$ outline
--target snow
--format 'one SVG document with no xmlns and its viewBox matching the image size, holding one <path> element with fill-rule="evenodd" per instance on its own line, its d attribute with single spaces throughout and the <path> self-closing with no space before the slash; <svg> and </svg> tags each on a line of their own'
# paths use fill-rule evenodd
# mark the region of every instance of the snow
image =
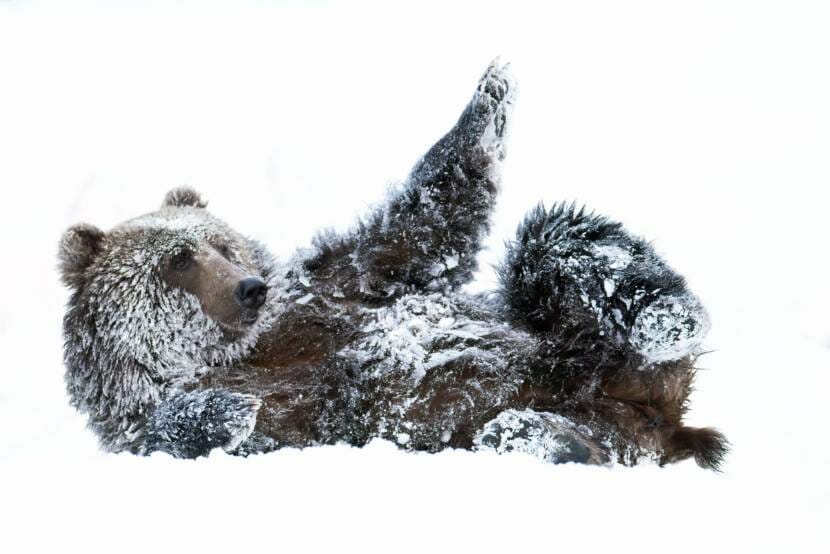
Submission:
<svg viewBox="0 0 830 554">
<path fill-rule="evenodd" d="M 0 548 L 7 552 L 176 550 L 509 551 L 533 550 L 825 552 L 830 548 L 830 443 L 826 427 L 830 360 L 830 298 L 827 294 L 830 119 L 829 8 L 799 1 L 685 3 L 596 1 L 535 5 L 475 2 L 388 5 L 239 2 L 120 3 L 0 1 L 0 171 L 4 301 L 0 305 L 0 522 Z M 64 396 L 60 322 L 67 294 L 57 280 L 55 250 L 64 228 L 82 220 L 106 228 L 156 208 L 171 187 L 189 183 L 203 193 L 214 213 L 268 244 L 283 260 L 322 227 L 343 228 L 383 196 L 387 182 L 401 176 L 459 115 L 480 73 L 496 53 L 511 61 L 520 86 L 499 205 L 474 291 L 494 287 L 493 269 L 523 213 L 538 201 L 579 200 L 652 240 L 705 304 L 712 322 L 688 420 L 722 428 L 735 447 L 721 475 L 701 471 L 691 461 L 663 469 L 650 465 L 629 469 L 546 464 L 527 454 L 449 451 L 433 455 L 404 453 L 391 442 L 291 450 L 241 460 L 219 451 L 196 462 L 104 454 Z M 457 330 L 446 314 L 435 314 L 435 330 Z M 626 267 L 624 252 L 608 252 L 620 271 Z"/>
<path fill-rule="evenodd" d="M 311 301 L 314 297 L 314 294 L 310 293 L 307 294 L 295 300 L 296 304 L 304 305 Z"/>
<path fill-rule="evenodd" d="M 606 278 L 603 282 L 603 286 L 607 297 L 611 297 L 614 293 L 616 289 L 616 285 L 615 281 L 611 278 Z"/>
<path fill-rule="evenodd" d="M 345 355 L 357 355 L 362 361 L 375 360 L 377 375 L 393 371 L 404 371 L 416 384 L 422 379 L 428 369 L 465 355 L 476 355 L 481 351 L 474 347 L 465 347 L 463 343 L 444 340 L 453 337 L 477 342 L 486 338 L 490 331 L 486 325 L 457 315 L 453 298 L 440 294 L 426 295 L 408 295 L 401 298 L 392 306 L 366 310 L 372 314 L 372 322 L 360 330 L 367 335 L 354 350 L 346 350 Z M 446 347 L 436 350 L 434 346 L 439 343 L 451 343 Z"/>
</svg>

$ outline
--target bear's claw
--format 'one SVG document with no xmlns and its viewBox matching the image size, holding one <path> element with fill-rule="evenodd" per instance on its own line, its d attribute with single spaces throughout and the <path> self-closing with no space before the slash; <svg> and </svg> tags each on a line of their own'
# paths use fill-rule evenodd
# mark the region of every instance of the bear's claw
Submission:
<svg viewBox="0 0 830 554">
<path fill-rule="evenodd" d="M 238 403 L 235 410 L 227 412 L 229 418 L 223 425 L 230 435 L 230 440 L 221 447 L 227 452 L 230 452 L 237 449 L 252 433 L 256 424 L 256 420 L 259 410 L 262 405 L 262 401 L 258 398 L 254 396 L 246 394 L 238 394 L 235 399 Z"/>
</svg>

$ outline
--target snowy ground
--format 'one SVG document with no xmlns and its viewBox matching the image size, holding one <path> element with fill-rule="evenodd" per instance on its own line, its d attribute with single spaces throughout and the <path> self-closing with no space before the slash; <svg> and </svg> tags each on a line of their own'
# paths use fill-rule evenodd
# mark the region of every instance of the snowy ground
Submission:
<svg viewBox="0 0 830 554">
<path fill-rule="evenodd" d="M 830 312 L 827 202 L 830 198 L 830 10 L 805 2 L 702 2 L 675 8 L 667 1 L 550 3 L 545 13 L 520 3 L 402 4 L 396 9 L 368 4 L 234 2 L 166 3 L 136 2 L 132 6 L 4 0 L 0 2 L 0 166 L 2 249 L 0 328 L 0 547 L 4 552 L 221 550 L 516 551 L 526 547 L 544 551 L 825 552 L 829 549 L 830 491 L 826 392 L 830 383 Z M 286 255 L 321 226 L 346 226 L 454 122 L 488 61 L 497 53 L 513 61 L 520 91 L 496 223 L 476 289 L 494 285 L 491 268 L 523 212 L 537 201 L 578 200 L 627 223 L 634 232 L 651 238 L 709 307 L 714 325 L 690 416 L 691 424 L 719 426 L 735 448 L 721 476 L 685 463 L 666 469 L 547 466 L 526 457 L 449 452 L 434 456 L 403 454 L 386 442 L 364 448 L 324 447 L 237 460 L 219 453 L 197 462 L 103 454 L 63 395 L 60 322 L 66 297 L 55 272 L 56 243 L 64 227 L 83 220 L 106 227 L 157 206 L 167 188 L 186 183 L 201 189 L 214 212 Z"/>
</svg>

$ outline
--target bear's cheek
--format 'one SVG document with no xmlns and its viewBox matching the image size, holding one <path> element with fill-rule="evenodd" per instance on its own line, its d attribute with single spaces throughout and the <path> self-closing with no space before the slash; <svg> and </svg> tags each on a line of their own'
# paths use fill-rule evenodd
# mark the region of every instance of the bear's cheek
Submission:
<svg viewBox="0 0 830 554">
<path fill-rule="evenodd" d="M 181 289 L 197 298 L 205 315 L 219 324 L 226 331 L 239 329 L 244 314 L 242 308 L 236 298 L 236 292 L 240 282 L 249 275 L 245 272 L 211 250 L 206 250 L 196 255 L 194 264 L 186 271 L 167 270 L 163 275 L 164 280 L 171 286 Z"/>
</svg>

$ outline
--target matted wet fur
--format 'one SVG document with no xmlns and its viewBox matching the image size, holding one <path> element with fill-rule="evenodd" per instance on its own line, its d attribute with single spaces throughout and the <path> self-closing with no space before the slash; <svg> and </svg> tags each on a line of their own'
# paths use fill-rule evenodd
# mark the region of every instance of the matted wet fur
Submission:
<svg viewBox="0 0 830 554">
<path fill-rule="evenodd" d="M 683 419 L 708 318 L 696 297 L 645 241 L 629 235 L 620 225 L 571 206 L 536 207 L 523 220 L 499 270 L 501 288 L 489 294 L 467 295 L 459 289 L 472 278 L 495 203 L 515 87 L 507 67 L 496 62 L 488 68 L 456 126 L 419 161 L 406 181 L 391 190 L 387 199 L 346 234 L 325 233 L 287 262 L 275 263 L 262 245 L 241 235 L 208 213 L 200 194 L 186 187 L 169 192 L 160 210 L 131 220 L 106 233 L 90 225 L 73 226 L 62 238 L 59 254 L 63 279 L 72 292 L 65 320 L 67 385 L 72 404 L 90 416 L 90 424 L 107 450 L 145 454 L 159 450 L 181 457 L 196 457 L 218 447 L 243 455 L 280 448 L 344 442 L 359 446 L 376 437 L 392 440 L 403 448 L 435 452 L 448 447 L 528 452 L 550 462 L 633 463 L 647 459 L 663 464 L 694 457 L 699 465 L 717 470 L 727 451 L 727 440 L 715 430 L 684 427 Z"/>
</svg>

